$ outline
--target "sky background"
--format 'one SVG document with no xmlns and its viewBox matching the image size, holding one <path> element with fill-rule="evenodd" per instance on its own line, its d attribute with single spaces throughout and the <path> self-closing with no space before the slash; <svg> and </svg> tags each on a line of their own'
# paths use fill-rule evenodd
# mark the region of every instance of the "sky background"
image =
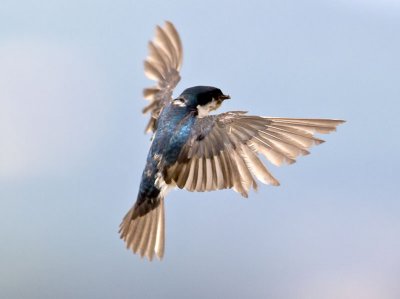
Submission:
<svg viewBox="0 0 400 299">
<path fill-rule="evenodd" d="M 400 297 L 400 199 L 398 190 L 400 107 L 400 0 L 349 0 L 203 1 L 199 2 L 179 1 L 20 1 L 2 0 L 0 10 L 0 298 L 230 298 L 335 299 L 339 298 L 396 299 Z M 295 165 L 269 169 L 281 182 L 281 187 L 262 186 L 246 200 L 231 190 L 208 193 L 170 192 L 166 202 L 166 253 L 163 262 L 148 262 L 126 250 L 117 232 L 120 221 L 135 200 L 151 137 L 142 133 L 148 118 L 142 115 L 142 88 L 153 84 L 143 76 L 143 62 L 156 25 L 165 20 L 173 21 L 180 33 L 184 47 L 183 77 L 174 95 L 192 85 L 215 85 L 232 97 L 219 111 L 247 110 L 251 113 L 272 116 L 341 118 L 348 121 L 336 133 L 322 137 L 326 143 L 312 149 L 312 155 L 301 158 Z"/>
</svg>

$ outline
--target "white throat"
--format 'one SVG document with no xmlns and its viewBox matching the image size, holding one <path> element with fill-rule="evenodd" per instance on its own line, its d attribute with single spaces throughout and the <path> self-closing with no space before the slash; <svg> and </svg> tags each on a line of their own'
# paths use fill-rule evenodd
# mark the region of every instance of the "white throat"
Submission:
<svg viewBox="0 0 400 299">
<path fill-rule="evenodd" d="M 204 106 L 198 105 L 197 106 L 198 115 L 197 116 L 198 118 L 202 118 L 208 116 L 210 111 L 216 110 L 220 105 L 215 101 L 214 100 L 205 105 Z"/>
</svg>

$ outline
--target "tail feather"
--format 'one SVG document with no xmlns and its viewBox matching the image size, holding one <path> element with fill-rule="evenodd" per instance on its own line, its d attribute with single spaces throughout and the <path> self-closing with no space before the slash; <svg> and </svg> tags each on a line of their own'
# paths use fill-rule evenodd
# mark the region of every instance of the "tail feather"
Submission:
<svg viewBox="0 0 400 299">
<path fill-rule="evenodd" d="M 164 199 L 160 199 L 160 204 L 154 209 L 142 216 L 133 217 L 135 207 L 132 207 L 125 216 L 120 226 L 120 238 L 124 240 L 128 249 L 131 249 L 134 253 L 138 253 L 141 257 L 145 256 L 151 261 L 155 255 L 161 260 L 164 254 L 165 227 L 164 204 Z"/>
</svg>

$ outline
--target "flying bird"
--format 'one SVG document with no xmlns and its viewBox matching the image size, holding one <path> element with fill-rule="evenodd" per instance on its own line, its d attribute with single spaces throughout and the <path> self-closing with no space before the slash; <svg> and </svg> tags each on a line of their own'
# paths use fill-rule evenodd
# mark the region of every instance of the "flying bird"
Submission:
<svg viewBox="0 0 400 299">
<path fill-rule="evenodd" d="M 210 86 L 196 86 L 185 89 L 176 99 L 172 95 L 174 89 L 180 80 L 180 72 L 183 55 L 182 44 L 178 33 L 173 24 L 167 21 L 163 27 L 157 26 L 154 40 L 149 42 L 148 47 L 149 54 L 144 63 L 145 75 L 150 79 L 156 81 L 156 86 L 144 89 L 143 94 L 145 99 L 149 100 L 149 104 L 143 109 L 143 113 L 150 113 L 150 118 L 145 131 L 152 134 L 152 140 L 145 167 L 142 176 L 136 202 L 123 219 L 119 232 L 127 247 L 134 252 L 151 260 L 156 256 L 160 259 L 164 256 L 165 230 L 164 198 L 170 189 L 177 188 L 200 192 L 225 189 L 232 189 L 247 198 L 250 188 L 257 189 L 256 179 L 263 183 L 278 186 L 279 182 L 268 170 L 260 159 L 259 153 L 274 165 L 292 164 L 298 156 L 310 154 L 308 150 L 311 146 L 320 144 L 325 141 L 315 137 L 315 133 L 325 134 L 335 131 L 336 127 L 345 121 L 335 119 L 291 118 L 269 117 L 249 115 L 243 111 L 233 111 L 209 116 L 210 111 L 216 110 L 225 100 L 231 99 L 218 88 Z"/>
</svg>

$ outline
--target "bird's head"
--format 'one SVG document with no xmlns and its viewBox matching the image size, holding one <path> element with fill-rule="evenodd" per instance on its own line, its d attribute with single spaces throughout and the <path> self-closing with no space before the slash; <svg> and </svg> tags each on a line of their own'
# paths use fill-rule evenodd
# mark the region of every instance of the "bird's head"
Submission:
<svg viewBox="0 0 400 299">
<path fill-rule="evenodd" d="M 231 98 L 227 95 L 224 95 L 221 90 L 215 87 L 207 86 L 197 86 L 185 89 L 180 96 L 173 101 L 178 105 L 185 106 L 197 110 L 198 117 L 202 117 L 207 116 L 209 112 L 217 109 L 221 105 L 223 101 Z"/>
</svg>

